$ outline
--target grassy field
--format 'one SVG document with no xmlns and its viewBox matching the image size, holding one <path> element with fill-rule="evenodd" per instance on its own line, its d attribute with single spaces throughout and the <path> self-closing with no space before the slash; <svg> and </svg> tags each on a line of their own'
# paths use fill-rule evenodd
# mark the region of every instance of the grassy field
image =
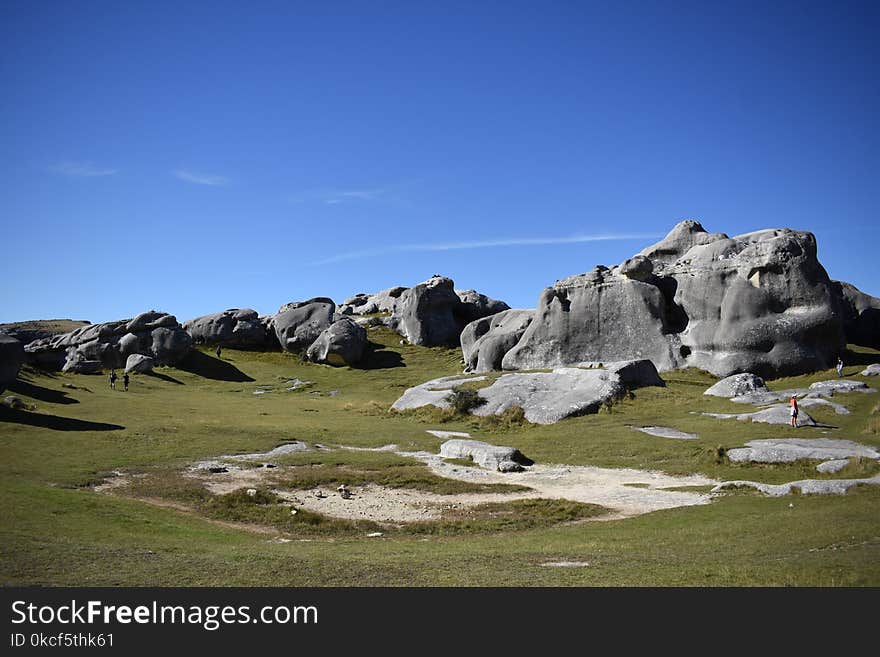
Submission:
<svg viewBox="0 0 880 657">
<path fill-rule="evenodd" d="M 338 368 L 304 363 L 294 355 L 224 350 L 221 362 L 209 351 L 195 353 L 176 368 L 160 368 L 154 376 L 134 375 L 129 393 L 110 390 L 104 376 L 49 374 L 27 369 L 9 392 L 38 407 L 33 413 L 0 409 L 0 583 L 67 585 L 275 585 L 279 586 L 468 585 L 762 585 L 831 586 L 880 584 L 880 487 L 858 487 L 845 496 L 764 497 L 748 490 L 719 496 L 709 505 L 661 511 L 623 520 L 584 522 L 604 510 L 562 501 L 524 501 L 480 507 L 474 515 L 392 528 L 301 513 L 293 518 L 267 490 L 252 498 L 240 492 L 216 497 L 178 474 L 190 463 L 223 454 L 263 452 L 290 440 L 333 446 L 377 447 L 393 443 L 405 450 L 437 450 L 442 441 L 426 433 L 427 429 L 470 431 L 476 439 L 517 447 L 536 462 L 633 468 L 778 483 L 805 478 L 874 476 L 879 470 L 876 461 L 854 461 L 837 475 L 819 475 L 812 464 L 733 465 L 718 454 L 758 437 L 841 437 L 880 447 L 880 396 L 855 393 L 834 398 L 852 410 L 850 416 L 815 407 L 807 412 L 832 430 L 780 427 L 709 418 L 697 412 L 747 412 L 750 408 L 701 394 L 715 379 L 702 371 L 666 372 L 667 388 L 643 388 L 607 411 L 546 426 L 531 425 L 514 416 L 498 421 L 430 412 L 395 414 L 386 410 L 404 389 L 428 379 L 460 372 L 460 351 L 401 346 L 397 335 L 377 328 L 368 334 L 377 347 L 362 368 Z M 470 491 L 474 484 L 441 479 L 419 462 L 390 453 L 329 450 L 290 455 L 278 462 L 296 466 L 297 485 L 377 483 L 444 494 Z M 139 475 L 125 496 L 96 493 L 92 487 L 116 469 Z M 629 425 L 665 425 L 701 435 L 696 441 L 665 440 L 634 431 Z M 858 379 L 864 363 L 880 361 L 880 354 L 862 349 L 849 354 L 845 376 Z M 834 370 L 771 382 L 777 390 L 837 376 Z M 543 568 L 548 561 L 590 562 L 583 568 Z M 299 390 L 287 390 L 293 378 L 313 382 Z"/>
</svg>

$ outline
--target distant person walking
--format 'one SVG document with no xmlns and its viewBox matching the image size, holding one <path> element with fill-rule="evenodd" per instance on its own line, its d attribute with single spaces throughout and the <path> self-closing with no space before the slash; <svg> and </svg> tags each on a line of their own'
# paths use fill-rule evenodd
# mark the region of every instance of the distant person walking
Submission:
<svg viewBox="0 0 880 657">
<path fill-rule="evenodd" d="M 220 345 L 219 344 L 216 348 L 216 355 L 219 360 L 221 357 L 221 352 L 222 350 Z"/>
<path fill-rule="evenodd" d="M 118 377 L 115 371 L 115 369 L 111 369 L 111 372 L 109 376 L 110 387 L 115 390 L 115 387 L 116 381 Z"/>
<path fill-rule="evenodd" d="M 127 393 L 129 386 L 129 382 L 130 378 L 128 372 L 125 372 L 123 376 L 124 389 Z"/>
<path fill-rule="evenodd" d="M 790 406 L 791 425 L 793 428 L 797 428 L 797 419 L 799 411 L 796 396 L 792 395 L 789 402 Z"/>
<path fill-rule="evenodd" d="M 837 372 L 839 377 L 843 377 L 843 372 L 844 364 L 841 357 L 839 357 L 837 363 Z"/>
</svg>

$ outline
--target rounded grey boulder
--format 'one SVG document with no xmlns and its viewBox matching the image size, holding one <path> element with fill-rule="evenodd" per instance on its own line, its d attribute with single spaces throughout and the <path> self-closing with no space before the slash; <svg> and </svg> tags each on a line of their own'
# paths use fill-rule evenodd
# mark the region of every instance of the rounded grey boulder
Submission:
<svg viewBox="0 0 880 657">
<path fill-rule="evenodd" d="M 152 371 L 154 365 L 154 361 L 151 357 L 138 354 L 132 354 L 127 358 L 124 371 L 126 373 L 147 373 Z"/>
<path fill-rule="evenodd" d="M 533 318 L 534 310 L 507 310 L 471 322 L 465 326 L 460 336 L 466 371 L 486 372 L 500 369 L 504 355 L 517 344 Z"/>
<path fill-rule="evenodd" d="M 392 328 L 402 335 L 412 344 L 419 346 L 459 346 L 459 337 L 463 327 L 457 318 L 457 313 L 463 304 L 455 292 L 453 280 L 445 277 L 435 276 L 428 280 L 404 291 L 400 296 L 395 306 L 392 318 Z"/>
<path fill-rule="evenodd" d="M 336 321 L 323 331 L 307 350 L 306 356 L 311 362 L 325 363 L 333 365 L 355 365 L 362 359 L 367 343 L 366 329 L 347 317 L 345 317 Z"/>
<path fill-rule="evenodd" d="M 729 398 L 737 397 L 756 392 L 765 393 L 769 391 L 762 378 L 750 373 L 742 373 L 729 376 L 719 381 L 705 391 L 704 394 L 714 396 Z"/>
<path fill-rule="evenodd" d="M 275 315 L 272 321 L 277 338 L 283 349 L 292 352 L 303 352 L 317 339 L 319 335 L 333 323 L 336 308 L 335 304 L 331 299 L 318 297 L 305 301 L 286 304 L 279 309 L 279 313 Z"/>
<path fill-rule="evenodd" d="M 183 328 L 192 336 L 194 344 L 221 345 L 242 348 L 263 348 L 274 343 L 274 336 L 269 336 L 263 322 L 256 311 L 249 309 L 230 309 L 225 311 L 192 319 L 184 323 Z"/>
<path fill-rule="evenodd" d="M 24 345 L 17 340 L 3 333 L 0 333 L 0 393 L 9 385 L 14 382 L 17 377 L 21 367 L 25 360 L 25 356 Z"/>
</svg>

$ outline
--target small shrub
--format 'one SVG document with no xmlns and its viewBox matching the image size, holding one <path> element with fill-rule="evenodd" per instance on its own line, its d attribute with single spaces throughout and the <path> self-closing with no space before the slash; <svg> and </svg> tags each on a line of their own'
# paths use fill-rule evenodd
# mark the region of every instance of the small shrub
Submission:
<svg viewBox="0 0 880 657">
<path fill-rule="evenodd" d="M 466 415 L 472 410 L 486 403 L 485 399 L 479 395 L 477 390 L 463 388 L 455 386 L 445 400 L 450 404 L 451 409 L 458 415 Z"/>
</svg>

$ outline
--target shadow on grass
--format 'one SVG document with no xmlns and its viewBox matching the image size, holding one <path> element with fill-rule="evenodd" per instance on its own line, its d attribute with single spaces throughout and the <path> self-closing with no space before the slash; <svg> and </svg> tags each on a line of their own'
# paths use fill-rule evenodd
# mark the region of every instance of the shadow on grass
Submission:
<svg viewBox="0 0 880 657">
<path fill-rule="evenodd" d="M 68 397 L 66 392 L 53 390 L 19 379 L 8 385 L 8 390 L 24 395 L 43 402 L 58 404 L 75 404 L 80 402 L 76 399 Z"/>
<path fill-rule="evenodd" d="M 216 358 L 194 349 L 175 365 L 176 368 L 209 379 L 233 382 L 251 382 L 255 380 L 244 373 L 230 363 Z"/>
<path fill-rule="evenodd" d="M 184 382 L 183 382 L 168 375 L 156 372 L 157 371 L 152 371 L 144 374 L 161 380 L 179 385 L 184 385 Z"/>
<path fill-rule="evenodd" d="M 354 368 L 365 370 L 392 368 L 397 367 L 406 367 L 401 354 L 395 351 L 386 350 L 383 345 L 371 342 L 368 342 L 366 355 L 362 359 Z"/>
<path fill-rule="evenodd" d="M 126 427 L 120 425 L 88 421 L 58 416 L 30 412 L 18 409 L 11 409 L 4 407 L 0 407 L 0 422 L 7 422 L 45 428 L 60 431 L 102 431 L 121 430 Z"/>
<path fill-rule="evenodd" d="M 843 356 L 845 367 L 850 366 L 866 366 L 880 361 L 880 356 L 874 353 L 869 353 L 854 351 L 847 349 Z M 846 375 L 851 376 L 859 373 L 857 371 L 851 374 L 845 372 Z"/>
</svg>

